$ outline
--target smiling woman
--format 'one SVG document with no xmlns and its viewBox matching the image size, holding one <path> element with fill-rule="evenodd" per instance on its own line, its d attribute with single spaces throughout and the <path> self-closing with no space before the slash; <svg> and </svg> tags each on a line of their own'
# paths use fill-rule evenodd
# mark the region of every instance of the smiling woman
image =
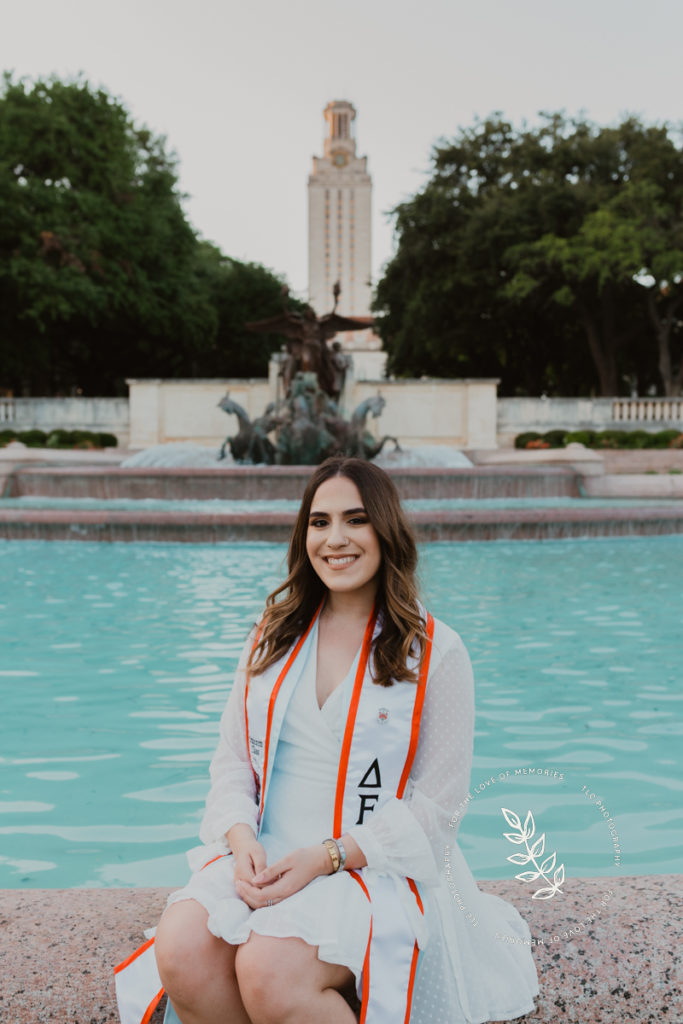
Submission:
<svg viewBox="0 0 683 1024">
<path fill-rule="evenodd" d="M 358 1008 L 367 1024 L 454 1024 L 511 1019 L 531 1010 L 538 987 L 527 925 L 510 904 L 479 891 L 457 845 L 453 812 L 468 792 L 472 752 L 473 684 L 470 662 L 460 637 L 419 604 L 415 579 L 417 551 L 391 478 L 379 468 L 355 459 L 331 459 L 316 469 L 304 494 L 289 548 L 287 579 L 269 597 L 263 615 L 247 640 L 221 724 L 221 738 L 211 765 L 211 787 L 200 831 L 201 845 L 188 855 L 194 872 L 186 887 L 172 894 L 155 936 L 157 975 L 151 946 L 118 969 L 122 1022 L 140 1024 L 162 982 L 170 997 L 167 1019 L 196 1024 L 224 1019 L 234 1024 L 325 1020 L 335 1024 L 353 1024 Z M 454 884 L 475 920 L 465 920 L 451 891 Z M 519 942 L 499 941 L 512 933 Z"/>
</svg>

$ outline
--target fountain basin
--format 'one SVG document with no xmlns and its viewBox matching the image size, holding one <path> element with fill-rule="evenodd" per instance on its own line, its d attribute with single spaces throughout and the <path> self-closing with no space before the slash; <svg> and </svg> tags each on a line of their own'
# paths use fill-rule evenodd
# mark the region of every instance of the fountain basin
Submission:
<svg viewBox="0 0 683 1024">
<path fill-rule="evenodd" d="M 287 542 L 295 518 L 295 512 L 214 513 L 210 512 L 47 509 L 14 509 L 0 509 L 0 538 L 12 539 L 189 542 L 216 543 L 243 541 Z M 410 511 L 409 515 L 419 541 L 513 540 L 550 539 L 635 535 L 651 536 L 683 533 L 683 506 L 683 502 L 666 505 L 619 507 L 572 506 L 564 508 L 509 508 L 452 510 L 444 509 Z"/>
<path fill-rule="evenodd" d="M 155 498 L 167 500 L 229 498 L 243 500 L 299 499 L 313 470 L 307 466 L 231 466 L 216 469 L 160 468 L 149 467 L 129 468 L 96 465 L 92 466 L 18 466 L 7 477 L 3 497 L 38 495 L 57 497 L 113 499 L 124 498 Z M 459 469 L 436 467 L 390 469 L 390 473 L 403 499 L 422 498 L 445 499 L 449 498 L 526 497 L 579 496 L 580 492 L 580 476 L 572 467 L 550 466 L 540 468 L 533 466 L 491 467 L 483 466 Z"/>
</svg>

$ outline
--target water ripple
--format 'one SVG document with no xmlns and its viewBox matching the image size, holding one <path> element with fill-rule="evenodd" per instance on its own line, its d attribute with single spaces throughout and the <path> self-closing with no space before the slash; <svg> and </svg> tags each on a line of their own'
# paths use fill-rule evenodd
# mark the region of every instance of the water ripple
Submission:
<svg viewBox="0 0 683 1024">
<path fill-rule="evenodd" d="M 0 680 L 3 714 L 0 886 L 26 885 L 183 884 L 187 871 L 183 852 L 195 842 L 219 720 L 242 646 L 266 596 L 283 577 L 285 549 L 280 545 L 63 544 L 31 542 L 0 542 L 0 570 L 7 595 L 1 621 L 3 658 Z M 680 686 L 680 569 L 683 565 L 683 538 L 627 538 L 586 541 L 424 545 L 420 561 L 426 605 L 463 635 L 475 669 L 477 713 L 473 783 L 502 768 L 551 766 L 599 791 L 623 832 L 624 867 L 634 872 L 666 870 L 683 844 L 680 808 L 683 702 Z M 605 825 L 582 794 L 525 777 L 514 797 L 556 825 L 575 873 L 600 874 L 610 869 L 604 850 Z M 460 831 L 479 877 L 510 876 L 500 847 L 498 795 L 477 798 Z"/>
</svg>

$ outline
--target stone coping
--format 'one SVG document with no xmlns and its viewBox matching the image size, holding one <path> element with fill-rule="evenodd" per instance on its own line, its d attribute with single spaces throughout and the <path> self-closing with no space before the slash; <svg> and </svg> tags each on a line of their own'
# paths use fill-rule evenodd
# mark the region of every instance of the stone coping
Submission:
<svg viewBox="0 0 683 1024">
<path fill-rule="evenodd" d="M 683 882 L 682 875 L 645 875 L 625 877 L 569 879 L 564 885 L 564 899 L 530 902 L 522 884 L 513 880 L 478 881 L 480 889 L 513 902 L 530 924 L 540 988 L 535 1010 L 520 1020 L 550 1024 L 621 1024 L 625 1022 L 667 1021 L 674 1024 L 683 1020 L 681 905 Z M 144 941 L 143 928 L 157 924 L 169 889 L 0 890 L 0 1020 L 12 1024 L 102 1024 L 118 1020 L 112 969 Z"/>
<path fill-rule="evenodd" d="M 608 498 L 639 497 L 650 499 L 667 498 L 683 498 L 683 471 L 679 474 L 672 474 L 661 472 L 650 475 L 624 473 L 584 478 L 582 485 L 586 497 Z"/>
</svg>

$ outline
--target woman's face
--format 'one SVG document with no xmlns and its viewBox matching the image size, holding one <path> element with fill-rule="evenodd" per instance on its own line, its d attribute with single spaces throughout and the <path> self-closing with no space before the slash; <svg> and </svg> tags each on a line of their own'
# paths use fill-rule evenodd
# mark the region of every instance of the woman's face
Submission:
<svg viewBox="0 0 683 1024">
<path fill-rule="evenodd" d="M 374 594 L 377 574 L 382 560 L 379 538 L 366 513 L 361 496 L 355 484 L 348 477 L 336 476 L 327 480 L 318 487 L 312 501 L 306 540 L 307 553 L 314 570 L 328 589 L 335 592 L 349 592 L 367 588 Z"/>
</svg>

